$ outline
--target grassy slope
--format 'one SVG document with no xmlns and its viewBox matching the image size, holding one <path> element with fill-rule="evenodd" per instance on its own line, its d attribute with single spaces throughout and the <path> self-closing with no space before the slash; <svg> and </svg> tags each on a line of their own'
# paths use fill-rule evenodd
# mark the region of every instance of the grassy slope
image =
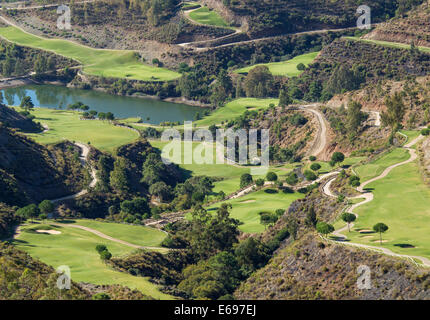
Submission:
<svg viewBox="0 0 430 320">
<path fill-rule="evenodd" d="M 243 232 L 252 233 L 259 233 L 264 231 L 265 227 L 260 222 L 260 217 L 259 213 L 263 211 L 274 213 L 276 209 L 288 209 L 292 202 L 296 200 L 304 197 L 304 195 L 299 193 L 287 194 L 281 192 L 272 194 L 264 192 L 268 189 L 265 189 L 245 196 L 238 199 L 231 200 L 226 202 L 232 204 L 231 216 L 239 220 L 244 223 L 239 227 Z M 216 210 L 220 204 L 210 207 L 209 210 Z"/>
<path fill-rule="evenodd" d="M 102 222 L 93 220 L 77 220 L 74 222 L 78 225 L 80 225 L 94 229 L 114 238 L 120 239 L 136 245 L 145 246 L 155 247 L 159 246 L 166 236 L 165 233 L 157 229 L 142 226 L 113 223 Z"/>
<path fill-rule="evenodd" d="M 80 120 L 79 112 L 73 111 L 67 111 L 42 108 L 35 108 L 31 113 L 36 117 L 35 121 L 41 122 L 42 124 L 46 124 L 49 128 L 48 132 L 37 134 L 27 134 L 36 140 L 36 142 L 44 144 L 54 143 L 66 139 L 73 141 L 77 141 L 85 143 L 89 142 L 100 150 L 112 152 L 119 146 L 132 142 L 138 138 L 138 134 L 128 129 L 114 126 L 107 121 L 91 120 Z"/>
<path fill-rule="evenodd" d="M 430 257 L 430 235 L 428 231 L 428 227 L 430 220 L 430 191 L 428 187 L 423 184 L 416 160 L 415 162 L 393 169 L 387 177 L 383 179 L 370 184 L 368 187 L 373 189 L 374 197 L 373 201 L 358 208 L 356 212 L 359 216 L 355 228 L 362 229 L 372 229 L 373 225 L 379 222 L 385 222 L 390 228 L 382 238 L 389 241 L 383 245 L 398 253 L 413 255 L 419 255 Z M 367 244 L 379 244 L 372 241 L 379 239 L 379 235 L 375 234 L 370 237 L 367 235 L 362 235 L 357 232 L 353 232 L 350 234 L 352 242 L 359 242 Z M 403 248 L 394 245 L 409 244 L 415 246 L 415 248 Z"/>
<path fill-rule="evenodd" d="M 78 61 L 84 65 L 84 71 L 90 74 L 101 76 L 119 78 L 126 78 L 140 80 L 164 81 L 176 79 L 180 76 L 178 73 L 162 68 L 145 65 L 138 61 L 133 51 L 121 50 L 109 50 L 95 49 L 78 44 L 70 41 L 58 39 L 48 39 L 36 36 L 25 32 L 13 26 L 0 28 L 0 36 L 9 41 L 14 42 L 20 45 L 51 51 L 64 56 Z"/>
<path fill-rule="evenodd" d="M 384 41 L 368 39 L 364 39 L 357 37 L 344 37 L 347 39 L 355 41 L 360 41 L 364 42 L 371 43 L 388 47 L 403 49 L 410 49 L 411 45 L 400 43 Z M 419 50 L 425 52 L 430 52 L 430 48 L 421 46 L 418 46 Z"/>
<path fill-rule="evenodd" d="M 70 267 L 72 279 L 78 282 L 87 282 L 97 284 L 120 284 L 143 291 L 143 293 L 159 299 L 170 299 L 171 297 L 162 293 L 158 290 L 157 286 L 149 282 L 147 278 L 133 276 L 129 274 L 113 270 L 101 261 L 98 254 L 95 249 L 96 244 L 105 244 L 114 256 L 120 256 L 131 252 L 135 249 L 107 240 L 106 240 L 86 231 L 67 227 L 52 227 L 62 232 L 61 234 L 55 235 L 22 232 L 14 242 L 17 247 L 26 251 L 31 255 L 52 266 L 57 267 L 61 265 L 66 265 Z M 21 227 L 24 230 L 29 227 Z"/>
<path fill-rule="evenodd" d="M 210 152 L 213 164 L 198 164 L 194 162 L 193 164 L 181 164 L 181 163 L 185 162 L 177 157 L 169 156 L 167 154 L 163 154 L 163 158 L 167 158 L 176 163 L 180 164 L 181 167 L 191 172 L 193 176 L 199 176 L 204 175 L 212 177 L 219 177 L 224 179 L 224 180 L 214 183 L 215 187 L 213 192 L 219 193 L 222 189 L 226 194 L 230 194 L 239 189 L 240 181 L 240 176 L 245 173 L 250 173 L 250 167 L 234 166 L 227 164 L 216 164 L 215 149 L 211 143 L 210 148 Z M 157 140 L 150 140 L 151 145 L 162 150 L 168 143 L 168 142 Z M 277 173 L 280 177 L 287 174 L 292 169 L 284 170 L 273 167 L 269 170 Z M 200 144 L 196 141 L 193 145 L 194 152 Z M 184 153 L 184 147 L 182 142 L 181 148 L 182 156 Z M 254 179 L 258 178 L 260 176 L 254 176 Z"/>
<path fill-rule="evenodd" d="M 247 110 L 266 108 L 272 103 L 276 105 L 279 103 L 279 99 L 268 99 L 246 98 L 242 98 L 234 100 L 228 103 L 223 107 L 217 109 L 212 113 L 208 116 L 200 120 L 194 122 L 193 124 L 198 127 L 202 127 L 209 126 L 213 124 L 219 124 L 223 121 L 225 122 L 233 119 L 243 114 Z"/>
<path fill-rule="evenodd" d="M 268 67 L 270 71 L 273 75 L 286 76 L 290 77 L 299 76 L 303 71 L 298 70 L 297 67 L 298 64 L 302 63 L 307 66 L 315 59 L 319 52 L 313 52 L 294 57 L 293 59 L 286 61 L 272 63 L 260 64 L 254 65 L 236 70 L 235 73 L 248 73 L 249 71 L 257 66 L 263 65 Z"/>
<path fill-rule="evenodd" d="M 373 162 L 355 168 L 356 173 L 358 174 L 362 182 L 367 181 L 375 177 L 380 175 L 386 168 L 397 163 L 405 161 L 410 158 L 409 152 L 404 149 L 398 148 L 385 155 Z"/>
<path fill-rule="evenodd" d="M 189 17 L 194 21 L 198 23 L 212 26 L 223 27 L 228 27 L 228 23 L 215 11 L 211 10 L 210 11 L 208 7 L 201 7 L 189 13 Z"/>
</svg>

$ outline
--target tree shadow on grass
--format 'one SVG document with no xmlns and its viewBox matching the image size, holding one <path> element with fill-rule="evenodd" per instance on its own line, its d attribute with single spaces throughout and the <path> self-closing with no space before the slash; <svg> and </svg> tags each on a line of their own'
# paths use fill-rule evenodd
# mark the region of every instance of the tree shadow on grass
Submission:
<svg viewBox="0 0 430 320">
<path fill-rule="evenodd" d="M 77 222 L 74 220 L 61 219 L 59 220 L 54 221 L 60 223 L 65 224 L 74 224 Z M 57 227 L 56 225 L 55 227 Z"/>
<path fill-rule="evenodd" d="M 410 244 L 406 244 L 402 243 L 400 244 L 394 244 L 394 246 L 406 249 L 409 248 L 414 248 L 416 247 Z"/>
<path fill-rule="evenodd" d="M 330 236 L 329 239 L 340 242 L 350 242 L 351 240 L 346 238 L 334 236 Z"/>
<path fill-rule="evenodd" d="M 271 194 L 275 194 L 279 193 L 279 191 L 275 189 L 267 189 L 263 191 L 266 193 Z"/>
</svg>

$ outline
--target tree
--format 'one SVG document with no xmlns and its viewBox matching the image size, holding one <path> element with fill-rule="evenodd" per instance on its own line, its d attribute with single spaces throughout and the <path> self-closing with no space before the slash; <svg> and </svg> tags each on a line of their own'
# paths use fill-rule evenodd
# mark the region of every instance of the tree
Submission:
<svg viewBox="0 0 430 320">
<path fill-rule="evenodd" d="M 20 217 L 24 219 L 30 219 L 33 221 L 34 218 L 38 217 L 38 216 L 40 213 L 38 206 L 35 204 L 31 204 L 17 210 L 16 214 Z"/>
<path fill-rule="evenodd" d="M 277 177 L 276 173 L 272 172 L 268 172 L 266 176 L 266 179 L 269 181 L 273 182 L 278 180 L 278 175 Z"/>
<path fill-rule="evenodd" d="M 49 200 L 43 200 L 39 205 L 39 209 L 42 214 L 46 214 L 47 215 L 53 212 L 55 207 L 53 203 Z"/>
<path fill-rule="evenodd" d="M 391 97 L 386 97 L 385 103 L 387 110 L 381 113 L 382 125 L 391 127 L 392 133 L 390 138 L 390 142 L 392 142 L 393 136 L 399 126 L 402 122 L 405 114 L 405 107 L 401 93 L 397 92 Z"/>
<path fill-rule="evenodd" d="M 97 244 L 96 246 L 96 250 L 99 254 L 104 251 L 107 250 L 107 249 L 106 245 L 102 244 Z"/>
<path fill-rule="evenodd" d="M 246 77 L 244 82 L 244 86 L 247 97 L 258 97 L 262 98 L 267 96 L 271 89 L 273 85 L 273 76 L 269 70 L 268 66 L 258 66 L 252 69 L 251 69 Z"/>
<path fill-rule="evenodd" d="M 314 207 L 312 206 L 307 212 L 305 222 L 306 225 L 310 227 L 315 228 L 318 222 L 316 213 Z"/>
<path fill-rule="evenodd" d="M 29 111 L 33 109 L 34 105 L 31 99 L 31 97 L 27 96 L 25 96 L 22 100 L 20 104 L 20 108 L 22 108 L 28 112 Z"/>
<path fill-rule="evenodd" d="M 358 133 L 363 122 L 366 118 L 366 114 L 361 111 L 362 107 L 363 106 L 359 103 L 354 101 L 350 101 L 348 104 L 347 115 L 347 129 L 349 134 L 350 140 L 350 141 L 354 141 Z"/>
<path fill-rule="evenodd" d="M 240 283 L 242 276 L 239 263 L 236 258 L 232 253 L 223 251 L 219 253 L 207 260 L 203 260 L 194 265 L 190 265 L 182 271 L 183 279 L 177 287 L 189 295 L 198 299 L 210 299 L 214 300 L 220 297 L 233 292 Z"/>
<path fill-rule="evenodd" d="M 316 171 L 320 170 L 321 169 L 321 165 L 318 163 L 314 163 L 310 166 L 311 170 Z"/>
<path fill-rule="evenodd" d="M 264 179 L 260 178 L 255 181 L 257 182 L 255 182 L 257 187 L 262 187 L 265 183 Z"/>
<path fill-rule="evenodd" d="M 150 194 L 155 196 L 159 197 L 161 202 L 168 200 L 171 196 L 171 191 L 172 193 L 171 187 L 167 185 L 164 182 L 160 181 L 161 182 L 157 182 L 150 186 L 149 191 Z"/>
<path fill-rule="evenodd" d="M 309 170 L 305 170 L 304 173 L 305 178 L 309 181 L 313 181 L 317 179 L 317 177 L 315 173 Z"/>
<path fill-rule="evenodd" d="M 242 175 L 240 179 L 240 188 L 243 188 L 251 184 L 253 181 L 252 175 L 248 174 L 250 173 L 246 173 Z"/>
<path fill-rule="evenodd" d="M 250 275 L 254 271 L 264 266 L 270 258 L 269 250 L 262 242 L 252 237 L 250 237 L 245 240 L 241 241 L 235 248 L 234 253 L 243 273 L 246 275 Z"/>
<path fill-rule="evenodd" d="M 296 68 L 298 69 L 296 70 L 302 71 L 306 69 L 306 67 L 303 63 L 299 63 Z"/>
<path fill-rule="evenodd" d="M 127 170 L 127 162 L 125 158 L 119 157 L 118 157 L 114 164 L 114 168 L 112 172 L 110 174 L 110 186 L 116 191 L 120 193 L 127 193 L 130 189 L 129 180 Z"/>
<path fill-rule="evenodd" d="M 223 203 L 217 210 L 217 212 L 215 216 L 209 213 L 200 205 L 197 204 L 192 214 L 191 228 L 186 232 L 186 237 L 190 244 L 193 254 L 200 259 L 205 259 L 221 251 L 230 249 L 234 244 L 238 242 L 237 236 L 239 235 L 238 227 L 240 223 L 237 219 L 230 218 L 229 210 L 232 208 L 230 204 Z"/>
<path fill-rule="evenodd" d="M 357 176 L 353 175 L 349 177 L 349 183 L 351 186 L 356 188 L 356 187 L 360 186 L 361 182 L 360 184 L 360 178 Z"/>
<path fill-rule="evenodd" d="M 103 292 L 98 292 L 100 293 L 97 293 L 92 296 L 92 300 L 109 300 L 111 299 L 109 295 Z"/>
<path fill-rule="evenodd" d="M 382 246 L 382 233 L 385 233 L 389 228 L 388 226 L 383 223 L 378 223 L 374 225 L 373 228 L 374 231 L 379 233 L 380 235 L 380 243 Z"/>
<path fill-rule="evenodd" d="M 352 213 L 344 212 L 341 217 L 342 220 L 347 223 L 348 227 L 348 231 L 350 232 L 350 223 L 354 222 L 356 219 L 356 215 Z"/>
<path fill-rule="evenodd" d="M 297 184 L 298 181 L 298 177 L 296 173 L 294 172 L 292 172 L 288 174 L 286 178 L 286 183 L 290 184 L 288 185 L 293 185 Z"/>
<path fill-rule="evenodd" d="M 317 231 L 325 236 L 326 236 L 331 233 L 335 230 L 333 226 L 330 224 L 323 222 L 318 222 L 316 226 Z"/>
<path fill-rule="evenodd" d="M 293 103 L 293 101 L 286 90 L 285 89 L 281 89 L 280 91 L 279 98 L 279 105 L 282 106 L 287 106 Z"/>
<path fill-rule="evenodd" d="M 110 260 L 112 256 L 112 255 L 107 249 L 103 251 L 100 254 L 100 258 L 105 261 L 108 260 Z"/>
<path fill-rule="evenodd" d="M 261 212 L 260 215 L 260 223 L 266 227 L 268 225 L 273 224 L 278 220 L 278 216 L 269 212 Z"/>
<path fill-rule="evenodd" d="M 331 158 L 331 161 L 335 162 L 334 163 L 334 164 L 343 162 L 345 158 L 344 154 L 340 152 L 334 152 Z"/>
</svg>

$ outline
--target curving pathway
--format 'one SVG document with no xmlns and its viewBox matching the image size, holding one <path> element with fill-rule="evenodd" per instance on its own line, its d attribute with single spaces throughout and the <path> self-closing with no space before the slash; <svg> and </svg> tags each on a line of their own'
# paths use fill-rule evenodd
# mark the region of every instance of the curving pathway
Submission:
<svg viewBox="0 0 430 320">
<path fill-rule="evenodd" d="M 372 201 L 373 201 L 374 197 L 373 193 L 366 191 L 365 187 L 371 183 L 384 178 L 395 168 L 415 161 L 418 157 L 415 149 L 411 148 L 418 142 L 425 137 L 421 135 L 403 147 L 408 150 L 411 156 L 408 160 L 395 164 L 386 168 L 381 175 L 378 176 L 367 181 L 361 185 L 357 189 L 361 194 L 355 197 L 347 198 L 350 199 L 355 199 L 364 198 L 365 200 L 359 203 L 353 205 L 346 210 L 346 212 L 351 213 L 358 217 L 358 215 L 354 212 L 356 208 Z M 417 259 L 421 261 L 423 266 L 430 267 L 430 259 L 424 257 L 398 254 L 387 248 L 368 245 L 357 243 L 344 242 L 348 238 L 341 233 L 348 230 L 347 226 L 344 227 L 333 232 L 333 233 L 337 238 L 336 242 L 341 242 L 344 244 L 367 249 L 376 250 L 388 255 L 402 258 Z M 330 197 L 338 197 L 330 190 L 330 186 L 337 177 L 333 177 L 325 183 L 322 189 L 325 194 Z M 351 229 L 355 224 L 351 223 L 350 225 Z"/>
<path fill-rule="evenodd" d="M 126 246 L 138 249 L 151 249 L 149 250 L 166 249 L 161 247 L 141 246 L 137 245 L 115 238 L 114 238 L 94 229 L 87 227 L 79 225 L 71 224 L 51 223 L 49 224 L 62 227 L 70 227 L 80 229 L 94 234 L 104 239 L 105 239 L 122 244 Z"/>
</svg>

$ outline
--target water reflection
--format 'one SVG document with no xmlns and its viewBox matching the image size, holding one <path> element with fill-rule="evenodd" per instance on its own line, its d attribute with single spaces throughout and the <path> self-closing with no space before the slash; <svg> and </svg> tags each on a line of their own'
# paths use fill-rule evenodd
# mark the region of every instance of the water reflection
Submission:
<svg viewBox="0 0 430 320">
<path fill-rule="evenodd" d="M 72 104 L 79 101 L 89 106 L 91 110 L 95 110 L 99 112 L 111 112 L 118 118 L 141 117 L 146 122 L 153 124 L 158 124 L 164 121 L 178 121 L 193 120 L 197 112 L 202 112 L 201 108 L 182 104 L 172 103 L 146 98 L 137 98 L 117 96 L 95 91 L 74 89 L 64 87 L 49 85 L 28 85 L 14 88 L 7 88 L 2 90 L 4 99 L 3 103 L 10 105 L 19 105 L 24 96 L 30 96 L 36 107 L 42 107 L 58 109 L 65 109 L 68 104 Z"/>
</svg>

